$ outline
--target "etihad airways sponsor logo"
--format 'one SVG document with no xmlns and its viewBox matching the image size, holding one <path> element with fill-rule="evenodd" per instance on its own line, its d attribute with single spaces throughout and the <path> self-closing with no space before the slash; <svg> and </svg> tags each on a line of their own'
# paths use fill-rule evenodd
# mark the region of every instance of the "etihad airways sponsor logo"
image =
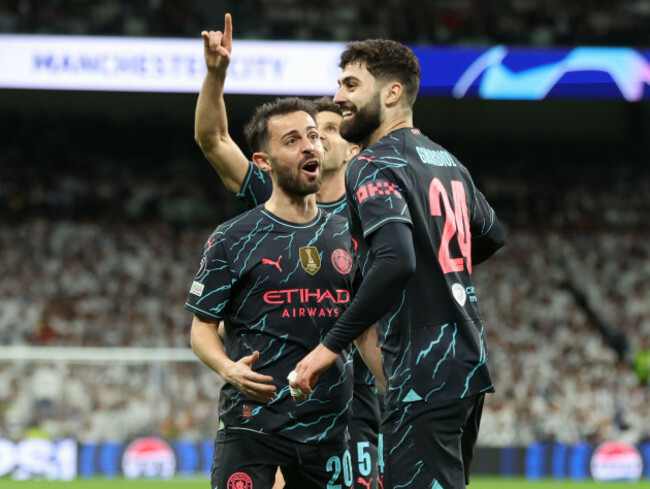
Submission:
<svg viewBox="0 0 650 489">
<path fill-rule="evenodd" d="M 283 310 L 282 315 L 283 318 L 287 318 L 291 317 L 296 318 L 312 317 L 316 318 L 338 318 L 341 314 L 339 307 L 294 307 L 290 308 L 288 307 Z"/>
<path fill-rule="evenodd" d="M 306 317 L 323 318 L 336 318 L 340 316 L 343 310 L 337 305 L 350 303 L 350 291 L 343 289 L 338 289 L 333 291 L 318 289 L 285 289 L 267 291 L 264 295 L 264 301 L 268 304 L 281 305 L 285 305 L 281 316 L 284 318 L 302 318 Z"/>
<path fill-rule="evenodd" d="M 268 304 L 313 303 L 321 303 L 327 299 L 332 303 L 339 304 L 348 303 L 350 300 L 350 294 L 348 290 L 342 289 L 338 289 L 334 291 L 317 289 L 288 289 L 267 291 L 264 295 L 264 301 Z"/>
</svg>

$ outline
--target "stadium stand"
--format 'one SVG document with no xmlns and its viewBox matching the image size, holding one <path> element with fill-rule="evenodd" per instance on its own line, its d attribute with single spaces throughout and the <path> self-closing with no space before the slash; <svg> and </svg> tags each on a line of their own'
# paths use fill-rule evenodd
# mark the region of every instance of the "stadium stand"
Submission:
<svg viewBox="0 0 650 489">
<path fill-rule="evenodd" d="M 172 0 L 108 0 L 100 2 L 89 0 L 64 1 L 54 0 L 1 0 L 0 5 L 0 32 L 52 34 L 197 37 L 204 28 L 220 27 L 224 12 L 232 12 L 237 21 L 237 38 L 266 39 L 322 40 L 343 41 L 381 36 L 408 43 L 471 44 L 476 45 L 499 44 L 541 46 L 590 45 L 650 46 L 650 33 L 646 27 L 650 16 L 649 2 L 629 0 L 613 2 L 605 0 L 583 0 L 573 3 L 556 0 L 495 0 L 488 2 L 480 0 L 364 0 L 356 2 L 346 2 L 339 0 L 320 0 L 316 2 L 303 2 L 296 0 L 225 0 L 217 3 L 207 0 L 176 2 Z"/>
</svg>

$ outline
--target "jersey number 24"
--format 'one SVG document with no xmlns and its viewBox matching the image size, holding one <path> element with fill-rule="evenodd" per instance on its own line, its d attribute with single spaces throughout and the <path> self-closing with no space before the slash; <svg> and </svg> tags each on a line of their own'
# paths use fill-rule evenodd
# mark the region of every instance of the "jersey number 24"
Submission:
<svg viewBox="0 0 650 489">
<path fill-rule="evenodd" d="M 451 184 L 453 203 L 452 207 L 447 190 L 438 178 L 434 178 L 429 185 L 429 203 L 431 216 L 438 217 L 444 217 L 445 221 L 438 256 L 439 263 L 444 273 L 464 271 L 466 263 L 468 273 L 472 274 L 471 247 L 471 236 L 465 190 L 462 181 L 452 180 Z M 451 258 L 450 243 L 456 237 L 462 257 L 458 258 Z"/>
</svg>

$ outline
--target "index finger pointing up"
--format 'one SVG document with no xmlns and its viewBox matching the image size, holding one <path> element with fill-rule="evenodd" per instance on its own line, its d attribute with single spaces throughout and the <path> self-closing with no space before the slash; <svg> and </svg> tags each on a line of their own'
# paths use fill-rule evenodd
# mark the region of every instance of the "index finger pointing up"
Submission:
<svg viewBox="0 0 650 489">
<path fill-rule="evenodd" d="M 225 15 L 224 36 L 224 37 L 227 42 L 232 40 L 232 18 L 230 13 L 226 13 Z"/>
</svg>

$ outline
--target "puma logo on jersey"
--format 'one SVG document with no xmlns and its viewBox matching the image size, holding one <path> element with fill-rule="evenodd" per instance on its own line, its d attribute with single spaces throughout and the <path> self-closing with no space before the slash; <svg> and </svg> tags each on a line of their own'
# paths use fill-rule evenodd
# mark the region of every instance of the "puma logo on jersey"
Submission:
<svg viewBox="0 0 650 489">
<path fill-rule="evenodd" d="M 367 489 L 370 489 L 371 483 L 372 485 L 373 478 L 370 478 L 367 482 L 363 477 L 359 476 L 357 480 L 357 484 L 361 484 L 365 486 L 366 486 Z"/>
<path fill-rule="evenodd" d="M 283 271 L 279 263 L 282 258 L 281 254 L 276 261 L 270 260 L 272 259 L 264 258 L 262 259 L 261 263 L 267 265 L 272 265 L 276 267 L 280 272 L 284 272 Z"/>
<path fill-rule="evenodd" d="M 358 155 L 357 160 L 364 160 L 370 162 L 372 162 L 373 159 L 377 157 L 374 155 L 369 157 L 363 156 L 359 156 Z"/>
</svg>

